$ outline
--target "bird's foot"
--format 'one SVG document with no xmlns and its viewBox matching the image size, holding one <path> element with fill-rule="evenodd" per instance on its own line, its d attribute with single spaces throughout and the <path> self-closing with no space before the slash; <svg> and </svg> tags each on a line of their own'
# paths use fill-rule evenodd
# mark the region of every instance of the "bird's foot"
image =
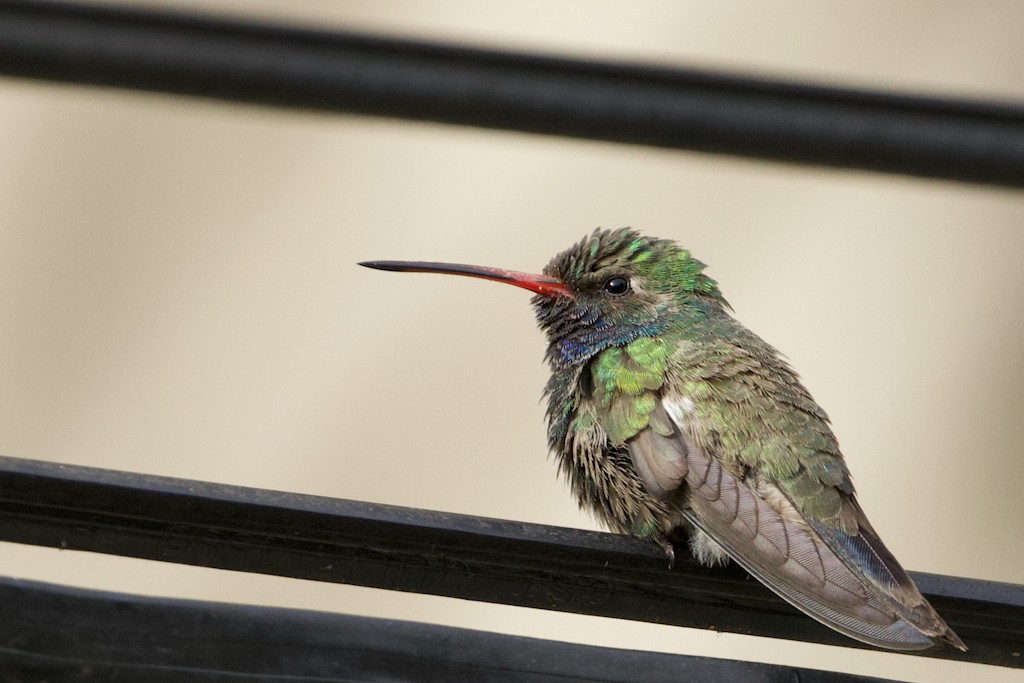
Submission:
<svg viewBox="0 0 1024 683">
<path fill-rule="evenodd" d="M 675 554 L 675 548 L 673 542 L 669 539 L 665 537 L 659 536 L 656 541 L 665 553 L 668 559 L 668 568 L 669 570 L 673 569 L 676 561 Z"/>
</svg>

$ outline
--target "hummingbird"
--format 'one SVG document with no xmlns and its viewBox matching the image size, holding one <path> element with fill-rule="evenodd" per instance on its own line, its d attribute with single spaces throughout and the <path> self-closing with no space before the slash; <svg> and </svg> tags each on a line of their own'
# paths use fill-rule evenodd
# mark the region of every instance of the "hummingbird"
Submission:
<svg viewBox="0 0 1024 683">
<path fill-rule="evenodd" d="M 630 228 L 598 230 L 554 257 L 539 275 L 496 268 L 433 262 L 369 261 L 359 265 L 387 271 L 443 273 L 494 280 L 530 290 L 537 322 L 547 337 L 546 361 L 552 373 L 546 386 L 549 447 L 580 505 L 611 530 L 653 541 L 664 549 L 672 566 L 676 543 L 688 539 L 690 552 L 706 566 L 735 561 L 779 596 L 814 619 L 853 639 L 892 650 L 925 650 L 944 643 L 964 651 L 966 646 L 930 605 L 872 527 L 857 500 L 851 476 L 825 413 L 777 350 L 738 322 L 715 281 L 705 274 L 705 265 L 674 241 L 645 236 Z"/>
</svg>

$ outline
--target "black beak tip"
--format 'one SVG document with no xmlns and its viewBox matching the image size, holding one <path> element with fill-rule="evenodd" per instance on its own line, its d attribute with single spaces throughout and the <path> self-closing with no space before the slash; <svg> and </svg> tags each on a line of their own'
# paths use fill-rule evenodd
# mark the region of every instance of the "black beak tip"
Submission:
<svg viewBox="0 0 1024 683">
<path fill-rule="evenodd" d="M 357 264 L 361 266 L 373 269 L 389 271 L 400 271 L 401 269 L 396 262 L 382 261 L 364 261 Z"/>
</svg>

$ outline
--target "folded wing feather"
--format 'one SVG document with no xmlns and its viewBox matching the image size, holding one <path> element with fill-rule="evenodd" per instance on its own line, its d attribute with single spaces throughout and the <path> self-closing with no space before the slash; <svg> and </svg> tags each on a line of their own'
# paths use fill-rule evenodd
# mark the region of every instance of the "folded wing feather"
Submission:
<svg viewBox="0 0 1024 683">
<path fill-rule="evenodd" d="M 879 592 L 856 564 L 844 561 L 822 537 L 820 532 L 807 522 L 778 488 L 754 473 L 741 476 L 728 470 L 717 457 L 704 451 L 680 415 L 679 406 L 665 405 L 663 398 L 652 413 L 651 424 L 626 444 L 636 470 L 648 493 L 662 501 L 677 498 L 687 519 L 717 542 L 735 561 L 794 606 L 823 623 L 857 640 L 892 649 L 917 650 L 934 647 L 935 641 L 901 616 L 891 597 Z"/>
</svg>

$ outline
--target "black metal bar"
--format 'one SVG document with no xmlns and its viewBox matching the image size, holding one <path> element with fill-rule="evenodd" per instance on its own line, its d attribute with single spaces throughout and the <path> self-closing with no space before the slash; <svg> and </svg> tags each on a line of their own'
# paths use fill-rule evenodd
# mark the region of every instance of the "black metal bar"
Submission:
<svg viewBox="0 0 1024 683">
<path fill-rule="evenodd" d="M 15 76 L 175 93 L 253 103 L 450 123 L 736 155 L 794 163 L 853 168 L 1024 188 L 1024 107 L 860 91 L 736 77 L 700 71 L 590 62 L 479 50 L 121 8 L 104 8 L 21 0 L 0 0 L 0 73 Z"/>
<path fill-rule="evenodd" d="M 0 457 L 0 540 L 145 558 L 179 563 L 405 591 L 853 647 L 867 647 L 838 634 L 797 612 L 737 567 L 708 569 L 684 558 L 670 571 L 660 549 L 630 537 L 367 503 Z M 971 649 L 966 653 L 940 647 L 922 655 L 1020 668 L 1024 646 L 1024 586 L 914 573 L 923 592 Z"/>
<path fill-rule="evenodd" d="M 442 681 L 481 682 L 502 680 L 559 683 L 585 681 L 667 683 L 685 680 L 719 683 L 740 681 L 826 683 L 885 683 L 880 679 L 787 666 L 611 649 L 410 622 L 246 605 L 153 598 L 77 589 L 0 577 L 0 600 L 4 616 L 0 621 L 0 667 L 4 681 L 144 681 L 151 683 L 231 682 L 257 680 L 263 683 L 333 682 L 363 680 Z"/>
</svg>

